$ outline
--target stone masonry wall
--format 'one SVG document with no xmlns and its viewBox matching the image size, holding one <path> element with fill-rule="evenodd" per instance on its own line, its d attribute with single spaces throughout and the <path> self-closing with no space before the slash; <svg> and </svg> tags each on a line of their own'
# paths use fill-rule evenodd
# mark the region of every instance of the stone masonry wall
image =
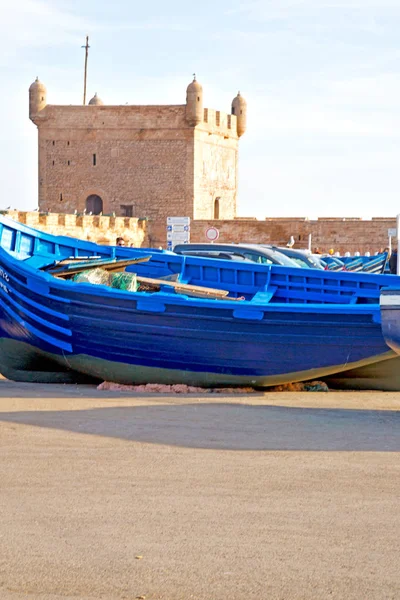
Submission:
<svg viewBox="0 0 400 600">
<path fill-rule="evenodd" d="M 218 219 L 234 219 L 236 214 L 237 166 L 238 143 L 236 138 L 219 134 L 210 134 L 200 129 L 195 132 L 194 196 L 194 219 L 214 219 L 215 202 L 218 202 Z"/>
<path fill-rule="evenodd" d="M 67 106 L 47 105 L 33 119 L 39 130 L 39 207 L 42 212 L 71 213 L 83 213 L 88 196 L 101 197 L 103 214 L 123 215 L 128 213 L 136 217 L 148 217 L 152 219 L 164 219 L 168 216 L 183 214 L 195 218 L 213 218 L 215 198 L 219 199 L 219 218 L 235 218 L 237 179 L 236 175 L 238 142 L 235 116 L 204 108 L 204 120 L 195 128 L 186 121 L 186 105 L 160 106 Z"/>
<path fill-rule="evenodd" d="M 331 248 L 343 254 L 347 251 L 353 253 L 357 251 L 361 253 L 369 251 L 373 253 L 388 245 L 388 229 L 396 228 L 396 218 L 377 218 L 367 221 L 360 219 L 323 218 L 313 221 L 303 218 L 278 218 L 261 221 L 254 219 L 239 219 L 232 220 L 197 220 L 191 222 L 191 242 L 207 243 L 205 232 L 211 226 L 215 227 L 221 232 L 217 243 L 244 243 L 273 244 L 281 246 L 285 246 L 292 235 L 295 240 L 294 248 L 308 248 L 308 235 L 312 234 L 312 248 L 318 247 L 322 252 L 328 252 Z M 150 245 L 166 247 L 166 228 L 164 223 L 150 222 L 148 228 Z"/>
<path fill-rule="evenodd" d="M 219 221 L 211 220 L 194 220 L 191 224 L 191 242 L 207 243 L 205 235 L 207 228 L 214 226 L 220 231 L 219 243 L 249 243 L 285 245 L 292 235 L 295 240 L 294 248 L 308 248 L 308 235 L 312 234 L 312 248 L 318 247 L 323 253 L 332 248 L 344 255 L 345 251 L 365 253 L 367 250 L 373 253 L 388 245 L 388 229 L 396 229 L 396 218 L 376 218 L 371 220 L 326 218 L 311 221 L 303 218 L 277 218 L 260 221 L 253 219 L 240 219 Z M 141 220 L 136 218 L 31 212 L 8 211 L 3 214 L 9 218 L 55 235 L 66 235 L 105 244 L 115 244 L 116 237 L 122 236 L 127 244 L 133 243 L 136 247 L 166 247 L 166 220 Z"/>
<path fill-rule="evenodd" d="M 141 217 L 150 216 L 154 218 L 165 215 L 167 208 L 175 213 L 192 212 L 191 203 L 185 203 L 187 180 L 187 174 L 185 166 L 190 149 L 186 140 L 139 139 L 135 140 L 75 140 L 72 136 L 69 145 L 64 141 L 56 140 L 54 146 L 51 140 L 45 139 L 41 144 L 45 157 L 44 176 L 45 197 L 40 204 L 40 210 L 63 213 L 84 212 L 88 195 L 99 195 L 103 203 L 103 214 L 111 214 L 122 215 L 122 206 L 132 206 L 132 216 Z"/>
<path fill-rule="evenodd" d="M 166 210 L 193 214 L 193 130 L 185 122 L 185 106 L 59 106 L 47 105 L 35 120 L 39 131 L 39 206 L 41 211 L 63 213 L 84 212 L 87 196 L 98 195 L 103 203 L 103 214 L 124 215 L 125 207 L 130 207 L 133 217 L 150 217 L 166 216 Z"/>
<path fill-rule="evenodd" d="M 115 245 L 117 237 L 122 236 L 127 244 L 134 244 L 135 247 L 146 246 L 148 242 L 147 235 L 146 221 L 133 218 L 80 215 L 51 213 L 47 214 L 36 212 L 7 211 L 2 213 L 6 217 L 40 230 L 55 235 L 64 235 L 107 245 Z"/>
</svg>

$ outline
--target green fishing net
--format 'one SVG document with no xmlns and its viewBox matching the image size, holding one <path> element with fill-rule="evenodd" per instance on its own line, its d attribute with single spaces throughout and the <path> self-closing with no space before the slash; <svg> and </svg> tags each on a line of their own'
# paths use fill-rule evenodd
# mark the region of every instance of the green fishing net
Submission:
<svg viewBox="0 0 400 600">
<path fill-rule="evenodd" d="M 100 285 L 109 285 L 110 275 L 105 269 L 97 268 L 83 271 L 77 274 L 73 277 L 73 281 L 77 283 L 88 283 Z"/>
<path fill-rule="evenodd" d="M 117 289 L 128 291 L 137 291 L 138 285 L 135 273 L 120 272 L 114 273 L 109 273 L 107 270 L 99 268 L 92 269 L 83 271 L 77 274 L 73 277 L 73 281 L 77 283 L 88 283 L 100 285 L 105 285 Z"/>
<path fill-rule="evenodd" d="M 138 287 L 137 279 L 135 273 L 120 272 L 116 273 L 112 273 L 110 276 L 110 284 L 112 288 L 128 291 L 137 291 Z"/>
</svg>

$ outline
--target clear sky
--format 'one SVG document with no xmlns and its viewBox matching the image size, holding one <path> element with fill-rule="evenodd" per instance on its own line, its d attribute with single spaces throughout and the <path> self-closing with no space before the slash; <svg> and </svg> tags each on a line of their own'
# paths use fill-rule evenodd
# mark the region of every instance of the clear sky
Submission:
<svg viewBox="0 0 400 600">
<path fill-rule="evenodd" d="M 186 87 L 194 71 L 204 88 L 204 106 L 230 112 L 231 101 L 239 89 L 248 102 L 248 131 L 240 140 L 239 216 L 391 216 L 400 212 L 400 0 L 190 0 L 65 0 L 0 0 L 0 126 L 0 208 L 34 209 L 37 205 L 37 128 L 28 120 L 28 87 L 37 75 L 48 88 L 48 103 L 80 104 L 82 96 L 85 34 L 90 35 L 88 98 L 97 92 L 106 104 L 184 104 Z"/>
</svg>

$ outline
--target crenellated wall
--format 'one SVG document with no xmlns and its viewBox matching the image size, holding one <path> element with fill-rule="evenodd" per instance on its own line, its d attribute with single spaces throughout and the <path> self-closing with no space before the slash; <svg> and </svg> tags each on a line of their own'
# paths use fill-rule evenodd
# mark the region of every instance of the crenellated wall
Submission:
<svg viewBox="0 0 400 600">
<path fill-rule="evenodd" d="M 217 110 L 208 108 L 204 108 L 204 114 L 203 121 L 199 125 L 201 129 L 204 129 L 213 133 L 219 133 L 222 135 L 236 136 L 237 122 L 236 116 Z"/>
<path fill-rule="evenodd" d="M 49 213 L 12 211 L 4 211 L 0 213 L 7 217 L 37 229 L 56 235 L 64 235 L 108 245 L 115 245 L 117 236 L 123 237 L 127 245 L 132 244 L 136 247 L 146 246 L 148 242 L 147 237 L 147 224 L 145 220 L 134 218 L 122 217 L 100 216 Z"/>
<path fill-rule="evenodd" d="M 328 252 L 332 248 L 342 254 L 348 251 L 352 253 L 356 251 L 363 253 L 367 251 L 373 253 L 388 245 L 388 229 L 396 229 L 396 218 L 374 218 L 370 220 L 355 218 L 324 218 L 313 220 L 298 218 L 275 218 L 262 221 L 240 218 L 232 220 L 192 220 L 191 225 L 191 242 L 208 243 L 205 234 L 208 227 L 215 227 L 220 231 L 219 243 L 241 243 L 270 244 L 285 246 L 292 235 L 295 241 L 294 248 L 307 248 L 309 233 L 312 237 L 312 248 L 318 247 L 323 252 Z M 123 237 L 127 245 L 132 244 L 136 247 L 166 247 L 166 222 L 162 219 L 148 221 L 136 218 L 49 213 L 13 211 L 4 211 L 3 215 L 32 227 L 57 235 L 66 235 L 105 244 L 115 244 L 117 236 Z"/>
</svg>

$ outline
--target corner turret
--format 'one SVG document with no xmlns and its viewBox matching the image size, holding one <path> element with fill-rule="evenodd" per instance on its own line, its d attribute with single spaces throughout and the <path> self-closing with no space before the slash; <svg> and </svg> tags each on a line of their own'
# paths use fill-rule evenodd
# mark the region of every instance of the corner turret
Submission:
<svg viewBox="0 0 400 600">
<path fill-rule="evenodd" d="M 29 118 L 33 121 L 42 109 L 46 107 L 47 101 L 47 92 L 46 88 L 43 83 L 41 83 L 37 77 L 34 83 L 32 83 L 29 89 Z"/>
<path fill-rule="evenodd" d="M 194 75 L 193 83 L 192 81 L 187 88 L 186 99 L 186 119 L 189 124 L 195 126 L 203 121 L 204 110 L 203 109 L 203 90 L 201 84 L 196 80 L 196 76 Z"/>
<path fill-rule="evenodd" d="M 239 138 L 244 134 L 246 130 L 247 118 L 247 104 L 245 100 L 241 95 L 239 91 L 237 95 L 232 102 L 232 114 L 237 117 L 237 134 Z"/>
<path fill-rule="evenodd" d="M 98 97 L 97 92 L 96 92 L 93 98 L 92 97 L 88 104 L 92 106 L 97 106 L 104 105 L 103 101 Z"/>
</svg>

